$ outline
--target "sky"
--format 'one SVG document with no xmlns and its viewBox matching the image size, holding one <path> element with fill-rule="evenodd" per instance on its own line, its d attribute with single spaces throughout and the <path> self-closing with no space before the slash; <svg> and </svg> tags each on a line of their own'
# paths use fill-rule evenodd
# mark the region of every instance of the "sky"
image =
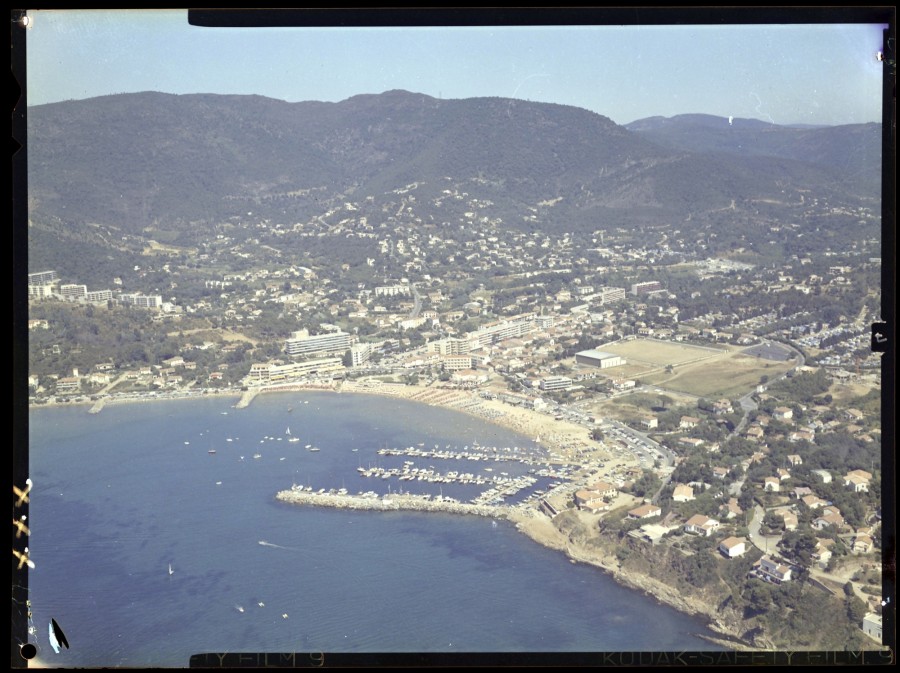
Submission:
<svg viewBox="0 0 900 673">
<path fill-rule="evenodd" d="M 591 110 L 622 124 L 647 117 L 699 113 L 738 118 L 754 118 L 778 124 L 833 125 L 882 121 L 882 65 L 875 55 L 883 48 L 881 24 L 650 25 L 294 28 L 201 27 L 188 25 L 187 10 L 30 10 L 25 31 L 28 106 L 128 92 L 256 94 L 291 102 L 313 100 L 337 102 L 358 94 L 401 89 L 446 99 L 493 96 L 569 105 Z"/>
</svg>

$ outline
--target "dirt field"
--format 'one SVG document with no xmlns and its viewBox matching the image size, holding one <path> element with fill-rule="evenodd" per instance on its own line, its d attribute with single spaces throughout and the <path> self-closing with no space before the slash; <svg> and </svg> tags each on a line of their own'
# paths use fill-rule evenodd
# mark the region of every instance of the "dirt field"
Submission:
<svg viewBox="0 0 900 673">
<path fill-rule="evenodd" d="M 709 348 L 691 345 L 659 341 L 648 339 L 637 339 L 632 341 L 624 341 L 603 346 L 601 350 L 623 356 L 628 363 L 648 367 L 664 367 L 668 365 L 678 365 L 719 356 L 725 351 L 720 348 Z"/>
<path fill-rule="evenodd" d="M 627 359 L 627 365 L 603 372 L 611 376 L 640 379 L 641 383 L 659 386 L 673 392 L 704 397 L 733 397 L 745 394 L 753 389 L 764 375 L 772 379 L 791 368 L 793 362 L 780 362 L 742 355 L 739 349 L 726 347 L 710 348 L 643 339 L 621 342 L 602 347 L 606 351 L 621 355 Z M 672 372 L 665 371 L 668 364 L 674 368 Z"/>
</svg>

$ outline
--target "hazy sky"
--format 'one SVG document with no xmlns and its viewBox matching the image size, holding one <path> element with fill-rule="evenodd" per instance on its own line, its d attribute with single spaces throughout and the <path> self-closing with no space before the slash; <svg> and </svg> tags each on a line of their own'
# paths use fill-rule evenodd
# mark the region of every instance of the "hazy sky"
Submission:
<svg viewBox="0 0 900 673">
<path fill-rule="evenodd" d="M 882 47 L 882 25 L 870 24 L 639 26 L 320 28 L 207 28 L 187 25 L 187 10 L 45 10 L 29 13 L 30 25 L 26 32 L 28 103 L 32 105 L 125 92 L 257 94 L 288 101 L 339 101 L 354 95 L 404 89 L 446 99 L 495 96 L 571 105 L 592 110 L 622 124 L 648 116 L 694 113 L 756 118 L 780 124 L 839 124 L 881 121 L 882 68 L 875 55 Z"/>
</svg>

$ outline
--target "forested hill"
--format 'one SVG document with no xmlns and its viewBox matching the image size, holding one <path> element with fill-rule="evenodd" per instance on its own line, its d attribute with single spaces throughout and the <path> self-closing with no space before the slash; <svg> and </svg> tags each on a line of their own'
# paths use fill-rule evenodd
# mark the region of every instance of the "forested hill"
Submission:
<svg viewBox="0 0 900 673">
<path fill-rule="evenodd" d="M 149 226 L 172 228 L 195 222 L 211 223 L 246 214 L 291 222 L 317 217 L 333 202 L 373 199 L 416 182 L 421 216 L 438 220 L 447 214 L 429 203 L 450 186 L 465 185 L 470 198 L 491 201 L 506 226 L 531 226 L 534 213 L 547 231 L 703 221 L 702 214 L 756 201 L 789 202 L 799 193 L 851 204 L 878 191 L 857 171 L 858 160 L 839 167 L 829 157 L 846 155 L 842 149 L 864 141 L 860 152 L 866 156 L 872 135 L 870 128 L 776 129 L 772 144 L 756 142 L 752 153 L 722 151 L 722 142 L 695 143 L 704 133 L 670 132 L 671 124 L 645 122 L 625 128 L 598 114 L 573 107 L 500 98 L 442 100 L 403 91 L 356 96 L 337 103 L 311 102 L 289 103 L 258 96 L 174 95 L 150 92 L 116 95 L 37 106 L 28 109 L 29 210 L 32 221 L 109 226 L 134 234 Z M 791 144 L 781 143 L 779 134 L 797 140 Z"/>
<path fill-rule="evenodd" d="M 669 118 L 653 117 L 626 124 L 626 128 L 646 139 L 670 148 L 703 153 L 725 153 L 732 156 L 766 156 L 802 161 L 819 167 L 836 177 L 844 180 L 862 193 L 873 195 L 880 189 L 881 155 L 882 140 L 880 123 L 856 124 L 834 127 L 811 127 L 783 126 L 754 119 L 729 118 L 698 114 L 689 114 Z"/>
</svg>

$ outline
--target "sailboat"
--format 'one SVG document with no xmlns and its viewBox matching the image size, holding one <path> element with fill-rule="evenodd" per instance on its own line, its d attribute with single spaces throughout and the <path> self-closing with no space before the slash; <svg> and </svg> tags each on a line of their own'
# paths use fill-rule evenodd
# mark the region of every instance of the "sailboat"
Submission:
<svg viewBox="0 0 900 673">
<path fill-rule="evenodd" d="M 285 434 L 289 436 L 288 442 L 295 443 L 300 441 L 299 438 L 291 436 L 291 432 L 289 427 L 288 427 Z"/>
<path fill-rule="evenodd" d="M 174 571 L 170 562 L 168 565 L 168 573 L 170 576 L 174 574 Z"/>
</svg>

